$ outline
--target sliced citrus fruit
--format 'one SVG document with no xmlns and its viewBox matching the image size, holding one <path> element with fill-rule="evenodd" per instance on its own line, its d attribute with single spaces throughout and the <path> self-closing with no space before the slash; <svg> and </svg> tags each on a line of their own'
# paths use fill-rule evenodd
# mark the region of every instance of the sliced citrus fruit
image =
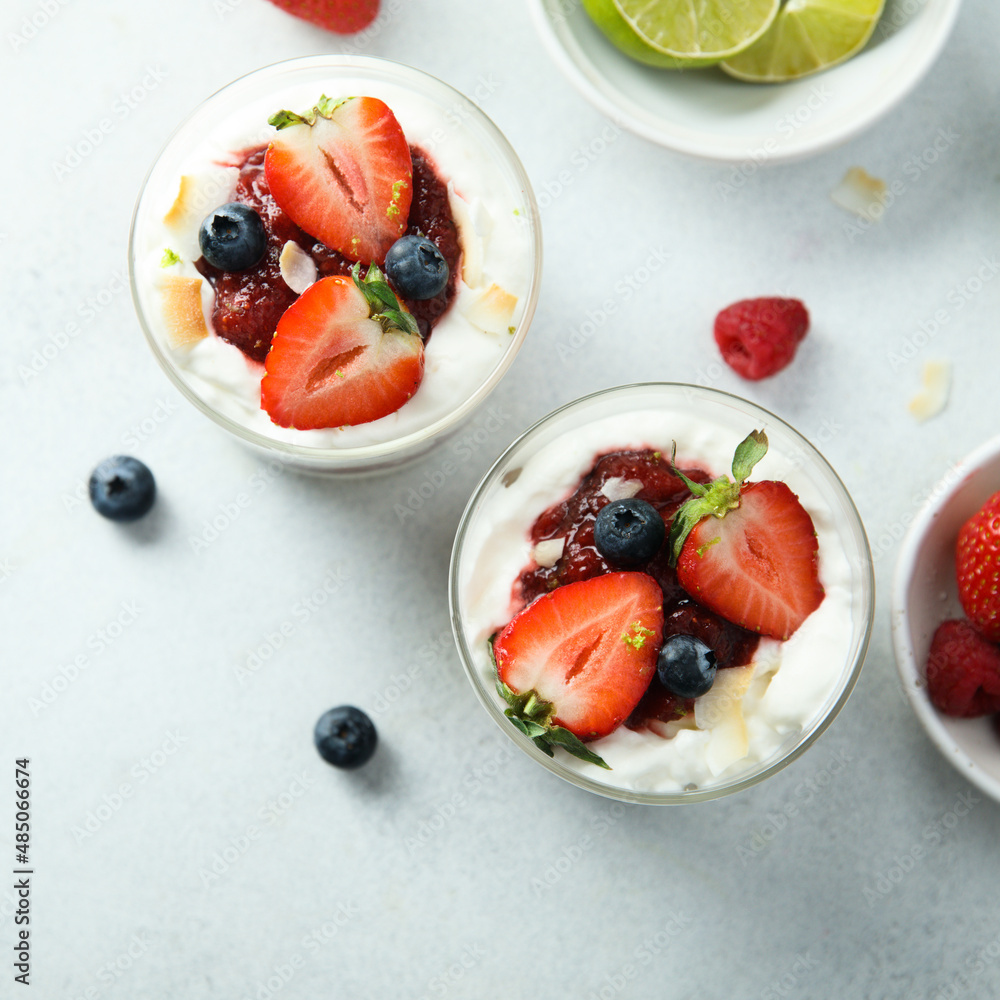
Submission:
<svg viewBox="0 0 1000 1000">
<path fill-rule="evenodd" d="M 739 4 L 731 0 L 612 0 L 618 11 L 643 42 L 655 50 L 679 59 L 717 61 L 742 51 L 765 32 L 777 14 L 782 0 L 740 0 Z"/>
<path fill-rule="evenodd" d="M 795 79 L 833 66 L 849 58 L 862 49 L 872 35 L 884 6 L 884 0 L 787 0 L 768 30 L 752 45 L 722 63 L 722 68 L 733 77 L 752 82 L 780 82 Z"/>
<path fill-rule="evenodd" d="M 683 59 L 668 55 L 646 43 L 629 24 L 615 5 L 615 0 L 582 0 L 582 6 L 596 26 L 611 43 L 629 58 L 650 66 L 666 69 L 681 69 L 698 67 L 716 63 L 718 59 Z"/>
</svg>

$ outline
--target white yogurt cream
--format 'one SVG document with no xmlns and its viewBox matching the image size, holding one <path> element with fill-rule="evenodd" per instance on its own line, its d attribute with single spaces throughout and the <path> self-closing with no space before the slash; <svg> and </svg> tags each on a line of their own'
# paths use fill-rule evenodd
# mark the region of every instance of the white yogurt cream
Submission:
<svg viewBox="0 0 1000 1000">
<path fill-rule="evenodd" d="M 639 792 L 678 792 L 720 785 L 785 754 L 831 708 L 858 653 L 855 614 L 857 567 L 852 567 L 845 539 L 844 517 L 824 494 L 824 484 L 810 474 L 802 452 L 783 451 L 765 422 L 772 446 L 754 470 L 752 480 L 775 479 L 785 481 L 810 513 L 818 535 L 820 578 L 826 593 L 823 602 L 787 642 L 761 638 L 752 666 L 721 670 L 712 692 L 697 701 L 694 719 L 660 726 L 660 733 L 623 727 L 587 745 L 610 765 L 610 773 L 556 749 L 558 763 L 596 783 Z M 494 671 L 488 655 L 488 638 L 518 611 L 511 589 L 522 570 L 533 562 L 530 528 L 544 510 L 573 493 L 600 453 L 648 447 L 668 453 L 675 440 L 679 466 L 699 466 L 715 476 L 729 473 L 736 444 L 761 423 L 747 413 L 715 422 L 698 413 L 696 404 L 676 411 L 646 410 L 600 418 L 588 423 L 584 418 L 508 472 L 469 521 L 464 536 L 454 584 L 464 636 L 482 692 L 491 692 L 499 709 L 505 707 L 494 691 Z"/>
<path fill-rule="evenodd" d="M 134 282 L 139 310 L 165 364 L 209 409 L 270 440 L 317 449 L 350 449 L 385 443 L 435 426 L 471 398 L 519 346 L 537 294 L 538 237 L 535 205 L 529 188 L 513 182 L 521 166 L 505 158 L 487 132 L 492 128 L 474 107 L 443 86 L 431 80 L 432 97 L 425 91 L 427 78 L 405 67 L 385 64 L 389 77 L 412 75 L 413 88 L 346 66 L 324 78 L 322 65 L 311 73 L 309 82 L 279 85 L 262 94 L 259 84 L 241 104 L 228 96 L 219 118 L 202 134 L 189 122 L 169 145 L 146 186 L 133 229 Z M 164 288 L 176 278 L 201 279 L 193 263 L 200 255 L 196 230 L 209 211 L 231 199 L 238 174 L 232 154 L 267 143 L 276 133 L 267 118 L 283 108 L 305 113 L 325 93 L 328 97 L 369 96 L 380 98 L 393 110 L 409 143 L 423 149 L 446 184 L 464 252 L 453 306 L 435 325 L 425 351 L 425 376 L 417 392 L 400 410 L 374 422 L 348 427 L 302 431 L 275 426 L 260 405 L 260 382 L 264 368 L 212 333 L 192 344 L 178 344 L 164 315 Z M 210 331 L 213 295 L 209 281 L 201 280 L 202 309 Z M 164 267 L 165 250 L 181 259 Z M 204 116 L 223 91 L 198 113 Z M 186 192 L 178 203 L 183 178 Z"/>
</svg>

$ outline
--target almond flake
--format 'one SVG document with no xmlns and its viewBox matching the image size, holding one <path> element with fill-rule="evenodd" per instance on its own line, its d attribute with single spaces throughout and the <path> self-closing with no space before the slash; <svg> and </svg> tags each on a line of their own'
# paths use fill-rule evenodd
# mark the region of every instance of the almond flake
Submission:
<svg viewBox="0 0 1000 1000">
<path fill-rule="evenodd" d="M 643 486 L 643 481 L 636 479 L 627 479 L 623 477 L 610 477 L 604 484 L 601 489 L 602 494 L 612 501 L 631 498 L 637 495 Z"/>
<path fill-rule="evenodd" d="M 922 382 L 922 389 L 909 401 L 908 410 L 918 421 L 923 422 L 941 413 L 946 405 L 950 389 L 951 377 L 951 366 L 949 362 L 937 361 L 928 361 L 923 365 Z"/>
<path fill-rule="evenodd" d="M 281 276 L 290 289 L 296 293 L 301 294 L 316 281 L 318 272 L 316 265 L 312 258 L 294 241 L 289 240 L 284 245 L 279 257 L 279 265 Z"/>
<path fill-rule="evenodd" d="M 565 537 L 543 540 L 537 543 L 532 550 L 532 557 L 539 566 L 545 568 L 550 568 L 555 565 L 562 556 L 565 546 Z"/>
<path fill-rule="evenodd" d="M 839 184 L 831 192 L 831 199 L 840 207 L 870 222 L 878 221 L 884 215 L 887 186 L 884 181 L 869 174 L 861 167 L 853 167 L 848 170 Z"/>
</svg>

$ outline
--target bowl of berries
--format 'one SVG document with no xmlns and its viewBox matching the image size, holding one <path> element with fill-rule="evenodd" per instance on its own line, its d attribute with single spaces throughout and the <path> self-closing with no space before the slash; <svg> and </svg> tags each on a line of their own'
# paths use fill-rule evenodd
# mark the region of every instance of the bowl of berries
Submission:
<svg viewBox="0 0 1000 1000">
<path fill-rule="evenodd" d="M 814 447 L 780 418 L 739 397 L 721 391 L 674 383 L 644 383 L 612 388 L 574 401 L 545 417 L 514 442 L 489 471 L 468 503 L 458 529 L 450 566 L 451 617 L 459 654 L 474 691 L 490 716 L 525 753 L 572 784 L 609 797 L 648 804 L 673 804 L 715 798 L 763 781 L 803 753 L 832 721 L 849 696 L 862 666 L 872 626 L 874 595 L 871 557 L 863 525 L 842 481 Z"/>
<path fill-rule="evenodd" d="M 362 472 L 392 467 L 427 450 L 460 425 L 502 378 L 526 336 L 535 309 L 541 273 L 541 238 L 537 206 L 526 173 L 504 136 L 473 102 L 446 84 L 411 67 L 370 57 L 329 55 L 291 60 L 253 72 L 212 95 L 171 136 L 145 181 L 134 212 L 128 252 L 133 298 L 143 331 L 161 367 L 193 404 L 237 438 L 287 464 L 317 473 Z"/>
<path fill-rule="evenodd" d="M 904 690 L 919 721 L 946 759 L 965 777 L 995 799 L 1000 800 L 1000 599 L 1000 438 L 994 438 L 951 467 L 933 489 L 902 541 L 895 569 L 892 593 L 892 633 L 896 662 Z"/>
</svg>

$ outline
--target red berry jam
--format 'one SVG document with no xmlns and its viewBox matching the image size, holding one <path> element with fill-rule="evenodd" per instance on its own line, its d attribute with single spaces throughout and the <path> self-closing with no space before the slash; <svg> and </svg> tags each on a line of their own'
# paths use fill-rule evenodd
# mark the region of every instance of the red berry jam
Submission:
<svg viewBox="0 0 1000 1000">
<path fill-rule="evenodd" d="M 643 486 L 635 495 L 657 507 L 668 528 L 677 510 L 691 495 L 683 481 L 671 471 L 669 458 L 656 450 L 616 451 L 600 456 L 573 494 L 543 512 L 531 527 L 532 544 L 549 539 L 566 538 L 562 556 L 553 567 L 531 566 L 523 571 L 514 587 L 519 604 L 526 605 L 542 594 L 564 584 L 615 571 L 598 552 L 594 543 L 594 525 L 598 512 L 610 501 L 603 490 L 610 479 L 639 480 Z M 664 635 L 686 634 L 698 637 L 715 652 L 719 669 L 751 663 L 759 641 L 758 635 L 731 623 L 699 604 L 678 584 L 676 572 L 669 564 L 666 543 L 648 564 L 637 568 L 658 580 L 664 595 Z M 655 679 L 625 725 L 638 730 L 652 720 L 668 722 L 681 717 L 693 709 L 693 701 L 675 696 Z M 712 477 L 703 469 L 689 468 L 682 470 L 690 480 L 706 484 Z"/>
<path fill-rule="evenodd" d="M 319 276 L 348 275 L 353 262 L 305 233 L 279 207 L 269 191 L 264 171 L 265 145 L 245 151 L 238 156 L 239 175 L 232 200 L 249 205 L 261 216 L 267 235 L 267 247 L 261 262 L 243 272 L 225 272 L 213 267 L 202 258 L 195 265 L 211 284 L 216 292 L 211 324 L 217 335 L 232 344 L 254 361 L 265 361 L 278 320 L 297 297 L 280 276 L 279 258 L 286 241 L 294 241 L 314 259 Z M 455 294 L 461 249 L 456 224 L 452 215 L 446 188 L 429 157 L 417 147 L 410 146 L 413 169 L 413 192 L 407 232 L 431 238 L 447 261 L 451 272 L 448 285 L 440 295 L 426 301 L 403 301 L 415 318 L 425 341 L 433 327 L 450 306 Z"/>
</svg>

